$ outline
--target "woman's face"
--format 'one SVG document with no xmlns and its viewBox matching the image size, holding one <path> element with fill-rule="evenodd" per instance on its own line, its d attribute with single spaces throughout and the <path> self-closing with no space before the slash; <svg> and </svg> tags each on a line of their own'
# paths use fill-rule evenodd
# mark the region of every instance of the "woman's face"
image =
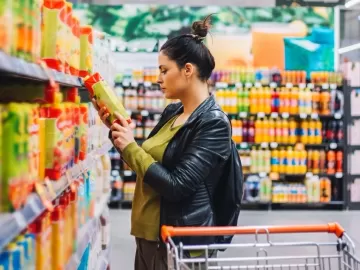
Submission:
<svg viewBox="0 0 360 270">
<path fill-rule="evenodd" d="M 189 85 L 191 74 L 187 71 L 185 67 L 181 69 L 177 66 L 176 62 L 170 59 L 162 52 L 160 52 L 158 57 L 160 74 L 159 73 L 158 82 L 164 94 L 167 99 L 179 99 L 185 92 Z"/>
</svg>

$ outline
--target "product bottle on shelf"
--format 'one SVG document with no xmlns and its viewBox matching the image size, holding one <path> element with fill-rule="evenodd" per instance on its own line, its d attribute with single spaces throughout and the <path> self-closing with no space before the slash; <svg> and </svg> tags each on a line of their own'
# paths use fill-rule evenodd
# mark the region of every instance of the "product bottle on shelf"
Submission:
<svg viewBox="0 0 360 270">
<path fill-rule="evenodd" d="M 327 152 L 327 173 L 330 174 L 334 174 L 335 172 L 336 166 L 335 162 L 336 164 L 336 159 L 335 152 L 331 150 Z"/>
<path fill-rule="evenodd" d="M 343 171 L 343 152 L 341 151 L 337 151 L 336 154 L 336 172 L 338 173 L 342 173 Z"/>
<path fill-rule="evenodd" d="M 289 143 L 289 122 L 285 119 L 284 118 L 281 122 L 282 130 L 282 135 L 281 140 L 280 142 L 285 144 Z"/>
<path fill-rule="evenodd" d="M 331 201 L 331 182 L 329 178 L 325 177 L 320 179 L 320 191 L 321 189 L 320 201 L 324 203 L 327 203 Z"/>
<path fill-rule="evenodd" d="M 296 127 L 297 125 L 294 119 L 290 119 L 289 124 L 289 137 L 288 142 L 291 144 L 295 144 L 297 140 L 296 131 Z"/>
<path fill-rule="evenodd" d="M 319 165 L 319 170 L 321 174 L 325 174 L 326 172 L 326 154 L 325 150 L 321 150 L 320 153 L 320 155 L 319 160 L 320 158 Z"/>
<path fill-rule="evenodd" d="M 64 211 L 63 213 L 64 208 L 59 205 L 54 208 L 54 210 L 51 214 L 52 234 L 52 239 L 51 241 L 52 245 L 51 249 L 52 257 L 52 264 L 51 266 L 53 270 L 63 269 L 66 262 L 65 259 L 65 249 L 64 247 L 66 244 L 64 236 Z"/>
<path fill-rule="evenodd" d="M 312 172 L 317 175 L 318 174 L 320 173 L 320 152 L 316 150 L 312 152 Z"/>
<path fill-rule="evenodd" d="M 279 151 L 276 149 L 274 149 L 271 153 L 271 172 L 279 173 L 280 159 L 279 155 Z"/>
<path fill-rule="evenodd" d="M 291 89 L 290 96 L 290 106 L 289 110 L 290 114 L 297 114 L 299 113 L 298 106 L 298 101 L 299 97 L 298 88 L 295 87 Z"/>
<path fill-rule="evenodd" d="M 330 94 L 329 92 L 325 90 L 320 93 L 320 113 L 323 115 L 329 115 L 330 113 Z"/>
</svg>

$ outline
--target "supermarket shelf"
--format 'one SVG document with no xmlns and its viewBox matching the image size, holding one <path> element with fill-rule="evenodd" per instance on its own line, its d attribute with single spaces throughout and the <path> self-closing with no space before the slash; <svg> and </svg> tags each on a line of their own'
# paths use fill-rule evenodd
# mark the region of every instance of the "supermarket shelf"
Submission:
<svg viewBox="0 0 360 270">
<path fill-rule="evenodd" d="M 275 149 L 279 147 L 285 147 L 294 146 L 294 144 L 287 144 L 274 142 L 268 143 L 267 142 L 263 143 L 252 143 L 244 142 L 242 143 L 238 143 L 237 145 L 239 148 L 244 149 L 250 148 L 254 146 L 257 147 L 266 148 L 270 148 Z M 343 144 L 333 143 L 323 143 L 319 144 L 305 144 L 303 145 L 307 148 L 325 148 L 334 149 L 343 148 L 344 146 Z"/>
<path fill-rule="evenodd" d="M 34 63 L 30 63 L 18 58 L 11 56 L 0 50 L 0 71 L 2 75 L 12 76 L 13 77 L 22 78 L 27 80 L 45 82 L 49 81 L 49 77 L 53 78 L 57 82 L 61 85 L 67 87 L 82 87 L 82 83 L 80 78 L 75 76 L 70 75 L 50 69 L 45 70 L 39 65 Z"/>
<path fill-rule="evenodd" d="M 350 118 L 354 120 L 359 119 L 360 119 L 360 115 L 355 115 L 357 116 L 350 116 Z"/>
<path fill-rule="evenodd" d="M 349 210 L 360 210 L 360 202 L 350 202 L 349 205 Z"/>
<path fill-rule="evenodd" d="M 292 118 L 309 119 L 307 118 L 316 119 L 320 119 L 324 120 L 329 119 L 342 119 L 344 115 L 340 113 L 336 113 L 332 115 L 320 115 L 316 113 L 308 114 L 300 114 L 280 113 L 266 113 L 262 112 L 254 113 L 241 112 L 239 113 L 226 113 L 230 116 L 243 118 L 254 117 L 262 118 L 267 117 L 276 118 L 280 117 L 284 119 Z"/>
<path fill-rule="evenodd" d="M 163 113 L 163 110 L 153 110 L 146 109 L 142 110 L 127 110 L 127 113 L 130 115 L 136 115 L 140 114 L 145 117 L 151 115 L 158 115 Z"/>
<path fill-rule="evenodd" d="M 10 242 L 24 230 L 38 217 L 45 211 L 45 207 L 40 197 L 35 193 L 30 195 L 24 207 L 21 209 L 13 213 L 0 214 L 0 251 L 4 249 L 7 245 Z M 56 196 L 51 199 L 55 199 L 61 195 L 65 189 L 69 187 L 72 182 L 72 180 L 77 178 L 85 171 L 92 167 L 95 159 L 99 156 L 106 154 L 113 144 L 110 143 L 105 143 L 105 144 L 92 152 L 88 156 L 83 162 L 77 164 L 67 171 L 67 173 L 60 179 L 56 181 L 49 181 Z"/>
<path fill-rule="evenodd" d="M 343 173 L 329 174 L 319 173 L 321 174 L 314 174 L 310 172 L 309 172 L 305 174 L 278 174 L 279 178 L 297 178 L 304 177 L 302 178 L 314 176 L 325 177 L 334 177 L 339 179 L 343 178 L 344 174 Z M 272 174 L 270 173 L 263 172 L 261 173 L 244 173 L 244 177 L 255 176 L 264 177 L 269 176 Z"/>
<path fill-rule="evenodd" d="M 244 87 L 249 88 L 254 87 L 258 87 L 269 86 L 273 88 L 280 87 L 285 87 L 290 88 L 294 87 L 305 88 L 313 89 L 319 87 L 323 89 L 337 89 L 342 87 L 341 85 L 325 83 L 321 84 L 306 83 L 294 84 L 293 83 L 279 84 L 275 82 L 271 82 L 268 84 L 263 84 L 259 82 L 252 83 L 250 82 L 243 83 L 239 82 L 235 83 L 217 82 L 212 86 L 219 89 L 224 88 L 232 88 L 237 87 L 235 88 Z"/>
<path fill-rule="evenodd" d="M 353 151 L 360 150 L 360 145 L 348 145 L 348 147 L 349 151 Z"/>
<path fill-rule="evenodd" d="M 262 202 L 250 202 L 244 201 L 241 205 L 241 209 L 244 210 L 306 210 L 310 209 L 329 210 L 339 210 L 343 209 L 344 205 L 344 201 L 334 201 L 327 203 L 278 203 L 268 202 L 270 203 Z"/>
</svg>

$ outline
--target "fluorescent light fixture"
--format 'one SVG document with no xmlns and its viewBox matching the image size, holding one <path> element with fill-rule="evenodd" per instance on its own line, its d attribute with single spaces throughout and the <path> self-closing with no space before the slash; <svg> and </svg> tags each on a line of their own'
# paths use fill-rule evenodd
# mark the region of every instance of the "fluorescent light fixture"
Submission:
<svg viewBox="0 0 360 270">
<path fill-rule="evenodd" d="M 345 8 L 350 8 L 354 6 L 355 6 L 355 5 L 360 3 L 360 0 L 351 0 L 345 3 Z"/>
<path fill-rule="evenodd" d="M 341 54 L 342 54 L 356 50 L 360 49 L 360 43 L 359 43 L 352 45 L 341 48 L 338 49 L 338 53 Z"/>
</svg>

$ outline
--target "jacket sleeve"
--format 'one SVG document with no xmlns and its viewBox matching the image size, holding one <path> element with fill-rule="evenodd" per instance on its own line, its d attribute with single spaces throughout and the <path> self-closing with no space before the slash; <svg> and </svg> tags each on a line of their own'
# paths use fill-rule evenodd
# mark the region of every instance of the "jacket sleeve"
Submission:
<svg viewBox="0 0 360 270">
<path fill-rule="evenodd" d="M 202 182 L 206 180 L 217 166 L 227 159 L 231 151 L 231 128 L 228 120 L 217 115 L 213 117 L 207 117 L 194 130 L 194 137 L 188 145 L 179 161 L 173 170 L 169 170 L 157 162 L 151 164 L 147 170 L 144 177 L 144 182 L 151 186 L 155 191 L 168 200 L 174 202 L 179 201 L 193 194 L 198 188 Z"/>
</svg>

